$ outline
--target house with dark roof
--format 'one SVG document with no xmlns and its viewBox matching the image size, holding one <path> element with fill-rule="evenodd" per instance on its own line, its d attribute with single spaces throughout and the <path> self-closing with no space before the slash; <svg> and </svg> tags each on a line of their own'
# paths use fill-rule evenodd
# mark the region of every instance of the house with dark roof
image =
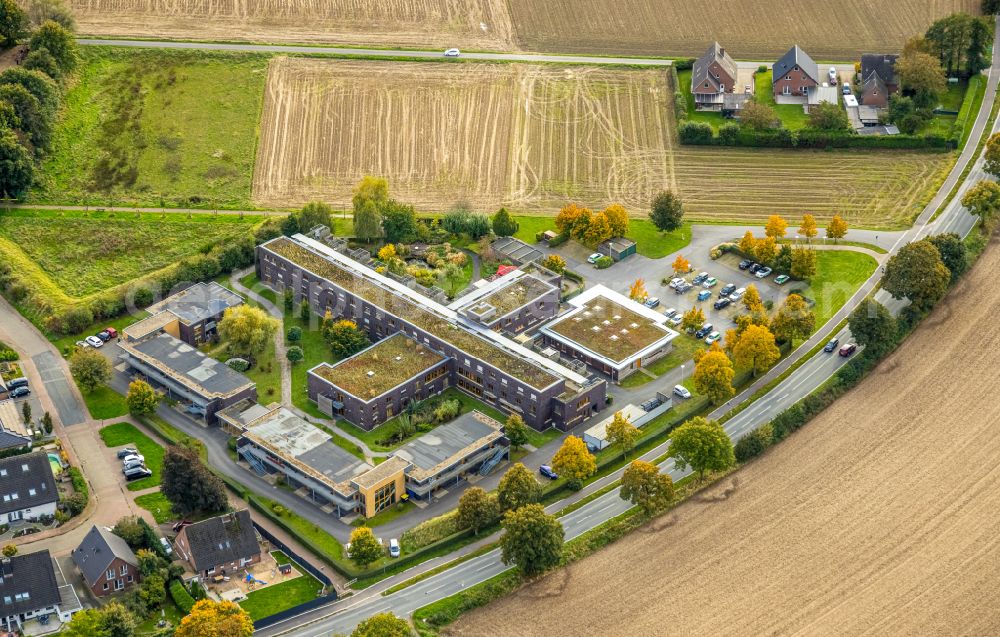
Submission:
<svg viewBox="0 0 1000 637">
<path fill-rule="evenodd" d="M 735 89 L 737 74 L 737 66 L 735 62 L 723 47 L 717 42 L 713 42 L 702 56 L 697 59 L 692 65 L 691 88 L 697 110 L 718 110 L 722 108 L 725 94 L 732 93 Z"/>
<path fill-rule="evenodd" d="M 889 89 L 878 73 L 872 72 L 863 83 L 861 94 L 861 104 L 868 107 L 877 108 L 884 108 L 888 107 Z"/>
<path fill-rule="evenodd" d="M 30 434 L 24 424 L 22 416 L 14 400 L 0 400 L 0 452 L 21 448 L 30 448 L 32 443 Z"/>
<path fill-rule="evenodd" d="M 124 340 L 130 341 L 144 338 L 154 333 L 165 332 L 193 346 L 212 340 L 216 333 L 218 324 L 227 309 L 241 305 L 244 298 L 215 282 L 195 284 L 147 308 L 150 316 L 124 329 L 122 333 Z"/>
<path fill-rule="evenodd" d="M 0 459 L 0 523 L 11 523 L 23 520 L 35 520 L 43 516 L 51 516 L 55 514 L 59 495 L 47 453 L 38 451 L 33 453 Z"/>
<path fill-rule="evenodd" d="M 136 556 L 124 540 L 110 531 L 94 525 L 77 548 L 72 551 L 72 558 L 94 595 L 101 597 L 120 591 L 139 582 L 141 578 Z"/>
<path fill-rule="evenodd" d="M 773 93 L 776 98 L 780 96 L 791 97 L 807 97 L 809 89 L 820 85 L 821 79 L 817 65 L 808 54 L 795 44 L 789 51 L 772 65 L 772 83 Z"/>
<path fill-rule="evenodd" d="M 895 66 L 899 56 L 895 54 L 863 54 L 861 57 L 861 79 L 865 84 L 874 75 L 880 79 L 889 95 L 895 94 L 899 89 L 899 81 L 897 77 Z"/>
<path fill-rule="evenodd" d="M 31 634 L 41 634 L 58 630 L 61 623 L 69 622 L 73 613 L 82 609 L 79 599 L 71 586 L 67 583 L 47 550 L 18 555 L 8 558 L 0 558 L 0 629 L 13 632 L 24 631 L 27 623 L 39 618 L 49 630 L 38 630 L 38 626 L 32 626 Z M 56 615 L 59 621 L 52 621 L 51 615 Z"/>
<path fill-rule="evenodd" d="M 262 553 L 248 509 L 236 512 L 228 513 L 186 526 L 180 531 L 175 540 L 175 547 L 179 556 L 190 564 L 192 570 L 200 577 L 207 578 L 236 574 L 244 567 L 260 562 Z"/>
</svg>

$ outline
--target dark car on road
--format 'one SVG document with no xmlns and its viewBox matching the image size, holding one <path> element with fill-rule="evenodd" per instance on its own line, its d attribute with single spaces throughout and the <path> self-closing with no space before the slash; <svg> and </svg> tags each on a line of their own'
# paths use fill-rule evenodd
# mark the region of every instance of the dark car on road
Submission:
<svg viewBox="0 0 1000 637">
<path fill-rule="evenodd" d="M 695 334 L 696 338 L 701 339 L 708 335 L 713 329 L 713 325 L 709 323 L 705 323 Z"/>
<path fill-rule="evenodd" d="M 725 297 L 716 301 L 713 306 L 715 310 L 719 310 L 723 309 L 727 307 L 731 304 L 731 300 Z"/>
<path fill-rule="evenodd" d="M 833 338 L 826 344 L 824 348 L 824 352 L 828 353 L 832 353 L 836 349 L 839 344 L 839 339 Z"/>
<path fill-rule="evenodd" d="M 719 297 L 723 298 L 727 297 L 737 290 L 737 286 L 734 284 L 728 284 L 722 288 L 719 292 Z"/>
<path fill-rule="evenodd" d="M 11 398 L 18 398 L 26 396 L 31 393 L 30 388 L 22 386 L 23 387 L 17 387 L 11 390 L 9 394 Z"/>
<path fill-rule="evenodd" d="M 552 480 L 558 479 L 558 474 L 548 465 L 541 465 L 539 468 L 539 473 L 543 476 Z"/>
<path fill-rule="evenodd" d="M 840 348 L 839 355 L 843 357 L 848 357 L 852 355 L 857 349 L 857 344 L 849 343 Z"/>
<path fill-rule="evenodd" d="M 738 266 L 740 270 L 746 270 L 750 268 L 752 264 L 753 263 L 749 260 L 742 260 L 739 264 L 739 266 Z"/>
</svg>

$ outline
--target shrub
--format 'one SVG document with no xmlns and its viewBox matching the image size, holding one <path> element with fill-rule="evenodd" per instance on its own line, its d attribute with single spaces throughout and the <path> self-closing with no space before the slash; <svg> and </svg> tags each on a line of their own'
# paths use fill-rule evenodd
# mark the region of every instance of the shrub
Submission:
<svg viewBox="0 0 1000 637">
<path fill-rule="evenodd" d="M 598 269 L 605 269 L 612 266 L 614 262 L 612 258 L 608 256 L 603 256 L 596 260 L 594 265 Z"/>
<path fill-rule="evenodd" d="M 710 124 L 703 122 L 699 122 L 683 121 L 678 126 L 678 136 L 679 140 L 682 144 L 701 145 L 710 145 L 714 143 L 714 139 L 713 130 Z"/>
<path fill-rule="evenodd" d="M 429 545 L 462 531 L 456 509 L 443 515 L 425 521 L 406 531 L 401 535 L 400 540 L 404 550 L 408 553 Z"/>
<path fill-rule="evenodd" d="M 736 145 L 741 127 L 737 124 L 733 122 L 729 122 L 719 127 L 719 142 L 725 145 Z"/>
<path fill-rule="evenodd" d="M 693 65 L 696 60 L 695 58 L 682 58 L 674 61 L 672 66 L 675 70 L 680 71 L 688 70 L 692 69 Z"/>
<path fill-rule="evenodd" d="M 195 603 L 194 599 L 184 586 L 180 580 L 174 580 L 169 587 L 171 597 L 179 609 L 186 615 L 190 613 Z"/>
<path fill-rule="evenodd" d="M 563 233 L 549 240 L 548 245 L 550 247 L 557 247 L 567 242 L 570 237 L 569 233 Z"/>
<path fill-rule="evenodd" d="M 744 463 L 764 452 L 771 442 L 772 433 L 771 429 L 767 424 L 750 432 L 738 440 L 734 448 L 735 455 L 738 462 Z"/>
</svg>

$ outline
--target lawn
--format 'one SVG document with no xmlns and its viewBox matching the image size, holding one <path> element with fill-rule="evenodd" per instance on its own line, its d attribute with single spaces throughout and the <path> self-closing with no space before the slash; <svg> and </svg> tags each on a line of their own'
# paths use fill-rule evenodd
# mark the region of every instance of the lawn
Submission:
<svg viewBox="0 0 1000 637">
<path fill-rule="evenodd" d="M 269 583 L 265 586 L 248 594 L 246 600 L 240 602 L 240 606 L 250 615 L 251 619 L 255 621 L 312 600 L 316 598 L 322 587 L 321 583 L 290 560 L 280 551 L 271 552 L 279 564 L 291 562 L 294 569 L 299 572 L 301 576 L 279 583 Z M 281 579 L 280 573 L 276 578 Z"/>
<path fill-rule="evenodd" d="M 137 624 L 135 631 L 136 635 L 158 634 L 159 630 L 156 625 L 161 619 L 165 619 L 174 627 L 178 626 L 185 614 L 179 610 L 168 593 L 161 606 L 161 610 L 152 611 L 149 617 Z"/>
<path fill-rule="evenodd" d="M 137 491 L 159 485 L 164 449 L 161 445 L 151 439 L 131 424 L 122 422 L 106 426 L 99 430 L 99 434 L 107 447 L 112 448 L 127 445 L 133 445 L 145 459 L 145 464 L 152 472 L 152 476 L 127 483 L 128 490 Z"/>
<path fill-rule="evenodd" d="M 276 355 L 276 347 L 272 338 L 264 351 L 257 356 L 255 365 L 243 373 L 256 384 L 259 400 L 265 404 L 275 401 L 281 402 L 281 364 Z M 227 352 L 225 346 L 214 352 L 216 358 L 223 362 L 231 358 L 231 354 Z"/>
<path fill-rule="evenodd" d="M 312 416 L 319 418 L 328 419 L 308 397 L 307 376 L 308 370 L 323 362 L 336 362 L 337 358 L 333 355 L 328 345 L 323 338 L 319 329 L 319 321 L 315 317 L 310 321 L 304 321 L 290 313 L 286 313 L 284 320 L 284 327 L 286 334 L 289 329 L 294 326 L 300 327 L 302 331 L 301 340 L 294 344 L 302 348 L 305 359 L 291 366 L 292 398 L 292 403 Z"/>
<path fill-rule="evenodd" d="M 256 273 L 252 272 L 239 280 L 240 284 L 250 289 L 258 295 L 269 301 L 276 306 L 281 308 L 282 304 L 278 299 L 277 295 L 274 291 L 260 283 Z"/>
<path fill-rule="evenodd" d="M 662 375 L 676 367 L 691 360 L 695 352 L 706 347 L 704 342 L 682 332 L 672 342 L 673 350 L 667 355 L 655 361 L 645 368 L 649 371 L 658 376 Z M 640 371 L 629 376 L 621 383 L 623 387 L 630 388 L 640 386 L 654 380 Z"/>
<path fill-rule="evenodd" d="M 808 115 L 801 104 L 790 104 L 780 105 L 775 102 L 772 87 L 772 74 L 770 70 L 765 73 L 755 73 L 755 97 L 759 102 L 772 106 L 785 128 L 792 130 L 798 130 L 804 128 L 808 125 Z"/>
<path fill-rule="evenodd" d="M 661 232 L 648 219 L 632 218 L 629 224 L 629 230 L 627 237 L 636 241 L 638 254 L 654 259 L 662 257 L 682 249 L 690 243 L 691 237 L 691 231 L 690 224 L 685 223 L 680 229 L 669 233 Z M 532 216 L 514 216 L 520 226 L 514 236 L 530 244 L 535 243 L 535 237 L 538 232 L 555 229 L 554 222 L 555 217 Z"/>
<path fill-rule="evenodd" d="M 67 94 L 61 120 L 55 125 L 52 154 L 44 161 L 39 183 L 29 196 L 34 202 L 103 205 L 187 206 L 245 208 L 250 205 L 251 184 L 268 62 L 266 55 L 218 52 L 82 47 L 79 73 Z"/>
<path fill-rule="evenodd" d="M 120 417 L 129 413 L 125 397 L 107 386 L 101 386 L 90 392 L 86 392 L 81 387 L 81 393 L 93 420 L 102 420 Z"/>
<path fill-rule="evenodd" d="M 394 506 L 387 508 L 370 518 L 364 518 L 362 515 L 352 522 L 352 526 L 358 527 L 365 526 L 372 528 L 385 524 L 407 514 L 410 511 L 416 508 L 412 501 L 399 501 Z"/>
<path fill-rule="evenodd" d="M 876 260 L 866 254 L 850 251 L 833 251 L 819 250 L 817 254 L 817 275 L 812 278 L 807 287 L 802 288 L 802 284 L 791 284 L 795 288 L 801 289 L 804 296 L 816 302 L 813 309 L 816 319 L 816 326 L 820 327 L 827 322 L 874 272 L 877 266 Z"/>
<path fill-rule="evenodd" d="M 150 512 L 153 516 L 157 524 L 161 524 L 176 518 L 172 510 L 172 505 L 160 491 L 151 493 L 135 497 L 135 504 Z"/>
</svg>

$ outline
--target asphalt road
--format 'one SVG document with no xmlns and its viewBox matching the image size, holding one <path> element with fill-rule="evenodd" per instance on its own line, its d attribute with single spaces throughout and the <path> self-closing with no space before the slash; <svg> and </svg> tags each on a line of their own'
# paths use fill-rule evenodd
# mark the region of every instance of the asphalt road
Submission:
<svg viewBox="0 0 1000 637">
<path fill-rule="evenodd" d="M 383 50 L 345 47 L 279 45 L 164 41 L 142 40 L 103 39 L 78 39 L 80 45 L 110 46 L 186 50 L 205 50 L 270 53 L 329 55 L 352 57 L 368 57 L 443 60 L 443 51 L 432 51 L 389 49 Z M 518 62 L 612 65 L 669 66 L 673 60 L 651 58 L 537 54 L 525 53 L 501 53 L 465 52 L 461 57 L 449 60 L 457 63 L 463 60 Z"/>
</svg>

